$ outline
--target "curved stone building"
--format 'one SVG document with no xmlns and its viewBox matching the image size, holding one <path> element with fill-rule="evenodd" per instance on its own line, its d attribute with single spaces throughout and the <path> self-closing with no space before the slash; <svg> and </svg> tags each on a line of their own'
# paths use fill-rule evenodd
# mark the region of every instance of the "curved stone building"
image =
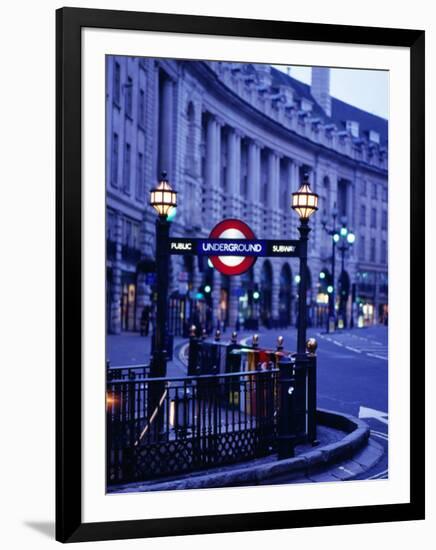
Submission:
<svg viewBox="0 0 436 550">
<path fill-rule="evenodd" d="M 304 172 L 309 171 L 312 189 L 320 195 L 319 212 L 312 217 L 309 250 L 309 320 L 314 325 L 323 326 L 327 323 L 328 293 L 332 286 L 332 238 L 324 229 L 322 221 L 331 226 L 333 213 L 337 211 L 337 227 L 343 223 L 356 234 L 356 241 L 346 252 L 336 246 L 336 307 L 341 323 L 361 325 L 387 321 L 387 200 L 388 196 L 387 121 L 329 96 L 329 69 L 313 67 L 311 87 L 268 65 L 107 56 L 107 291 L 108 331 L 138 330 L 144 307 L 148 317 L 153 318 L 154 224 L 156 215 L 148 203 L 150 189 L 155 185 L 162 169 L 167 171 L 171 185 L 178 191 L 178 206 L 171 230 L 173 236 L 207 236 L 214 225 L 223 218 L 242 218 L 260 238 L 297 238 L 297 217 L 290 207 L 290 194 L 298 188 Z M 170 330 L 181 335 L 192 320 L 210 329 L 216 326 L 287 326 L 295 323 L 298 259 L 259 258 L 253 268 L 243 276 L 224 277 L 194 257 L 175 256 L 171 258 Z"/>
</svg>

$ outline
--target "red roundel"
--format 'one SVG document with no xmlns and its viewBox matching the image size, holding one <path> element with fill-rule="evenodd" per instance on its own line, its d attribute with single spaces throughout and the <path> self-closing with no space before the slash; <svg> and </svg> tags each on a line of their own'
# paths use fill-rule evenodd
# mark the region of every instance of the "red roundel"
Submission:
<svg viewBox="0 0 436 550">
<path fill-rule="evenodd" d="M 218 239 L 248 239 L 252 240 L 256 238 L 253 232 L 248 225 L 241 221 L 236 219 L 225 219 L 217 224 L 210 233 L 209 238 Z M 217 270 L 223 274 L 228 275 L 238 275 L 243 273 L 253 266 L 257 258 L 254 256 L 211 256 L 210 261 Z"/>
</svg>

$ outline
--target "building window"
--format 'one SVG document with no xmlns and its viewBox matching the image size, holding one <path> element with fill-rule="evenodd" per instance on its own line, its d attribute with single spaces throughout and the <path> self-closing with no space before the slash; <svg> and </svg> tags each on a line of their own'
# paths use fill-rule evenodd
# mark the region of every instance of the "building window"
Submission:
<svg viewBox="0 0 436 550">
<path fill-rule="evenodd" d="M 121 86 L 121 82 L 120 75 L 121 71 L 120 64 L 116 61 L 114 65 L 113 78 L 113 101 L 118 105 L 120 104 Z"/>
<path fill-rule="evenodd" d="M 360 210 L 360 224 L 364 226 L 366 225 L 366 207 L 365 205 L 361 205 Z"/>
<path fill-rule="evenodd" d="M 126 143 L 124 152 L 123 173 L 123 191 L 128 194 L 130 194 L 130 180 L 131 158 L 131 147 L 129 143 Z"/>
<path fill-rule="evenodd" d="M 145 93 L 143 89 L 139 89 L 138 110 L 138 124 L 143 127 L 145 126 Z"/>
<path fill-rule="evenodd" d="M 371 211 L 371 228 L 376 228 L 377 222 L 377 212 L 375 208 L 372 208 Z"/>
<path fill-rule="evenodd" d="M 387 262 L 387 245 L 386 240 L 383 240 L 381 244 L 381 263 L 386 264 Z"/>
<path fill-rule="evenodd" d="M 139 248 L 139 224 L 134 222 L 132 224 L 131 247 L 136 249 Z"/>
<path fill-rule="evenodd" d="M 385 230 L 387 229 L 388 219 L 387 214 L 387 210 L 383 210 L 382 213 L 382 229 Z"/>
<path fill-rule="evenodd" d="M 117 133 L 113 133 L 112 140 L 111 168 L 111 181 L 112 185 L 116 187 L 118 182 L 118 169 L 119 147 L 119 139 Z"/>
<path fill-rule="evenodd" d="M 388 190 L 387 186 L 384 186 L 383 189 L 382 194 L 383 192 L 382 198 L 384 202 L 387 202 L 388 200 Z"/>
<path fill-rule="evenodd" d="M 365 179 L 361 184 L 361 195 L 363 196 L 367 196 L 367 183 Z"/>
<path fill-rule="evenodd" d="M 128 77 L 126 86 L 125 87 L 125 112 L 127 116 L 132 117 L 132 104 L 133 86 L 133 82 L 131 77 Z"/>
<path fill-rule="evenodd" d="M 378 132 L 371 130 L 369 132 L 369 141 L 379 144 L 380 142 L 380 135 Z"/>
<path fill-rule="evenodd" d="M 123 237 L 122 244 L 126 246 L 131 246 L 132 238 L 132 223 L 129 219 L 123 218 L 122 223 L 122 233 Z"/>
<path fill-rule="evenodd" d="M 359 241 L 360 245 L 359 246 L 359 259 L 363 261 L 364 261 L 366 257 L 365 250 L 366 243 L 365 242 L 365 236 L 360 236 Z"/>
<path fill-rule="evenodd" d="M 301 101 L 301 110 L 305 112 L 311 112 L 312 110 L 312 102 L 311 102 L 304 98 L 302 98 Z"/>
<path fill-rule="evenodd" d="M 376 242 L 375 238 L 371 238 L 370 258 L 371 263 L 376 261 Z"/>
<path fill-rule="evenodd" d="M 139 151 L 137 156 L 136 175 L 136 188 L 135 193 L 137 201 L 138 200 L 142 200 L 143 198 L 143 154 Z"/>
<path fill-rule="evenodd" d="M 358 122 L 349 120 L 350 121 L 346 121 L 346 129 L 351 135 L 353 137 L 357 138 L 359 135 L 359 124 Z"/>
<path fill-rule="evenodd" d="M 116 216 L 114 211 L 109 210 L 107 213 L 107 224 L 106 228 L 107 240 L 111 241 L 115 241 L 116 239 Z"/>
<path fill-rule="evenodd" d="M 371 198 L 373 199 L 377 199 L 377 184 L 375 183 L 372 184 L 372 189 Z"/>
<path fill-rule="evenodd" d="M 348 184 L 346 180 L 340 180 L 338 183 L 337 197 L 338 201 L 337 205 L 339 216 L 347 216 L 348 189 Z"/>
</svg>

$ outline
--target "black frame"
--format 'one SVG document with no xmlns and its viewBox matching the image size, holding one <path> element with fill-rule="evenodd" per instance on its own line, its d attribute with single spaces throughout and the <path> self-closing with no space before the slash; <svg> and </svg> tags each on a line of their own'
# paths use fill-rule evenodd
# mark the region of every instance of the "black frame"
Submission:
<svg viewBox="0 0 436 550">
<path fill-rule="evenodd" d="M 425 359 L 424 332 L 424 200 L 424 108 L 425 90 L 424 70 L 425 32 L 417 30 L 350 26 L 150 13 L 72 8 L 62 8 L 56 12 L 56 82 L 57 140 L 56 159 L 57 201 L 56 321 L 57 365 L 56 396 L 56 539 L 62 542 L 71 542 L 243 531 L 301 527 L 424 519 L 425 443 L 424 363 Z M 344 43 L 406 47 L 410 49 L 411 69 L 410 87 L 411 95 L 411 208 L 411 320 L 419 319 L 420 325 L 411 322 L 410 335 L 411 343 L 410 396 L 411 400 L 410 437 L 411 498 L 409 503 L 397 504 L 240 514 L 90 523 L 82 523 L 81 512 L 81 411 L 76 393 L 70 389 L 81 383 L 81 274 L 82 268 L 81 189 L 81 29 L 86 27 L 154 31 Z"/>
</svg>

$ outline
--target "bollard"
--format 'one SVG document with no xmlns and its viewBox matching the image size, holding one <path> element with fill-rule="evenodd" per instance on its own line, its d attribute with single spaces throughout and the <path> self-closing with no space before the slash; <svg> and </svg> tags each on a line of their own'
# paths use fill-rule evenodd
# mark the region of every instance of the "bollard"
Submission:
<svg viewBox="0 0 436 550">
<path fill-rule="evenodd" d="M 233 344 L 237 344 L 237 333 L 235 330 L 233 333 L 232 331 L 231 339 L 231 343 Z"/>
<path fill-rule="evenodd" d="M 295 453 L 296 428 L 295 421 L 295 359 L 288 356 L 282 356 L 278 362 L 279 372 L 279 382 L 280 394 L 278 424 L 278 460 L 294 457 Z"/>
<path fill-rule="evenodd" d="M 306 343 L 306 348 L 308 352 L 308 357 L 309 361 L 307 369 L 307 409 L 308 413 L 307 418 L 307 425 L 308 439 L 314 447 L 320 443 L 317 439 L 316 413 L 317 403 L 317 359 L 316 352 L 318 344 L 315 338 L 309 338 Z"/>
<path fill-rule="evenodd" d="M 189 335 L 188 363 L 188 376 L 192 376 L 199 373 L 198 371 L 200 370 L 199 357 L 200 342 L 196 335 L 196 330 L 197 330 L 195 325 L 191 325 Z"/>
<path fill-rule="evenodd" d="M 219 342 L 221 338 L 221 332 L 218 328 L 215 333 L 215 338 L 214 338 L 216 342 Z"/>
<path fill-rule="evenodd" d="M 283 351 L 284 347 L 283 344 L 284 340 L 283 336 L 279 335 L 277 339 L 277 351 Z"/>
<path fill-rule="evenodd" d="M 207 339 L 207 333 L 206 329 L 202 329 L 201 337 L 203 340 Z"/>
<path fill-rule="evenodd" d="M 256 349 L 258 348 L 259 344 L 259 336 L 258 334 L 254 334 L 252 338 L 252 347 Z"/>
</svg>

